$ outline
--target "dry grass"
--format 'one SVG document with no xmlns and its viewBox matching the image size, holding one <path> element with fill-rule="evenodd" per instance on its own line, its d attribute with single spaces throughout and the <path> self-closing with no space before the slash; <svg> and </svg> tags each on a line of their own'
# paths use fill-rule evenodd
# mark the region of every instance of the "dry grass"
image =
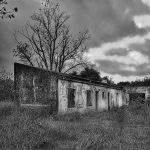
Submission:
<svg viewBox="0 0 150 150">
<path fill-rule="evenodd" d="M 41 115 L 36 115 L 33 110 L 22 110 L 18 112 L 13 111 L 13 113 L 6 116 L 1 117 L 0 122 L 0 134 L 1 132 L 0 141 L 0 149 L 18 150 L 22 149 L 31 150 L 37 149 L 44 150 L 72 150 L 128 150 L 126 149 L 133 150 L 133 149 L 140 150 L 148 150 L 150 146 L 150 129 L 149 125 L 150 121 L 150 107 L 145 104 L 134 104 L 133 106 L 116 109 L 110 111 L 100 112 L 90 112 L 82 115 L 78 113 L 69 114 L 61 115 L 49 116 L 49 114 L 44 117 Z M 41 110 L 39 114 L 42 114 Z"/>
</svg>

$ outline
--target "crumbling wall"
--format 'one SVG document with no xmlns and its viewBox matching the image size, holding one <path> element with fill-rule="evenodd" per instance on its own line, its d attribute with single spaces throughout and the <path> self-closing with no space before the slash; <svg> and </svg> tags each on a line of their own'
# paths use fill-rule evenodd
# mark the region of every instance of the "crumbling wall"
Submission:
<svg viewBox="0 0 150 150">
<path fill-rule="evenodd" d="M 146 100 L 147 99 L 150 98 L 150 85 L 149 87 L 141 86 L 137 86 L 133 87 L 127 87 L 125 88 L 127 93 L 129 94 L 132 93 L 144 93 L 145 95 Z"/>
<path fill-rule="evenodd" d="M 57 75 L 48 71 L 41 69 L 20 64 L 15 63 L 14 67 L 15 87 L 15 93 L 16 91 L 15 99 L 18 103 L 27 104 L 43 104 L 50 105 L 53 110 L 57 111 L 58 105 L 58 99 L 57 88 L 58 90 L 57 83 Z"/>
<path fill-rule="evenodd" d="M 108 104 L 110 107 L 111 108 L 115 106 L 120 106 L 124 104 L 125 99 L 124 99 L 122 91 L 114 89 L 104 87 L 95 85 L 82 83 L 69 81 L 59 79 L 58 82 L 58 100 L 59 106 L 58 110 L 60 113 L 67 112 L 77 111 L 94 110 L 99 110 L 101 111 L 105 109 L 108 109 Z M 75 103 L 74 107 L 70 108 L 68 108 L 68 89 L 70 88 L 75 89 L 75 95 L 74 99 Z M 87 106 L 87 91 L 90 90 L 92 95 L 91 94 L 92 106 Z M 98 91 L 98 99 L 96 104 L 96 99 L 95 92 Z M 108 102 L 108 94 L 110 99 Z M 104 92 L 104 98 L 102 94 L 102 93 Z M 118 92 L 118 96 L 117 94 Z M 109 101 L 109 105 L 108 103 Z"/>
</svg>

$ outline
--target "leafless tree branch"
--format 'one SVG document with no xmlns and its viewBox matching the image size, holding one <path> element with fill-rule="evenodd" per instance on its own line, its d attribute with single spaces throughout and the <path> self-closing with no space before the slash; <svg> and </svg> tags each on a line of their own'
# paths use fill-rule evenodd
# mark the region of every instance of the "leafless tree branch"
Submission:
<svg viewBox="0 0 150 150">
<path fill-rule="evenodd" d="M 77 60 L 82 60 L 83 53 L 87 50 L 85 43 L 89 38 L 89 33 L 87 29 L 84 30 L 80 32 L 75 36 L 72 34 L 69 26 L 67 23 L 70 17 L 65 11 L 60 10 L 60 5 L 61 4 L 52 2 L 46 1 L 43 8 L 38 11 L 40 12 L 35 13 L 31 16 L 32 22 L 33 23 L 28 23 L 22 31 L 17 31 L 15 35 L 15 39 L 17 43 L 17 48 L 14 50 L 15 56 L 19 57 L 22 61 L 27 62 L 31 65 L 40 67 L 55 71 L 60 72 L 64 71 L 68 65 L 70 61 L 74 61 L 74 65 L 69 68 L 69 71 L 74 68 L 83 64 L 83 61 L 77 62 L 75 62 Z"/>
</svg>

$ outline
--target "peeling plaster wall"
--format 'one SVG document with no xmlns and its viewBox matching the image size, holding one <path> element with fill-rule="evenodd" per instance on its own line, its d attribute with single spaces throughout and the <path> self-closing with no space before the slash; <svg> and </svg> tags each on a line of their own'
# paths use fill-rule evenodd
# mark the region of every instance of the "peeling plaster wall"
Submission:
<svg viewBox="0 0 150 150">
<path fill-rule="evenodd" d="M 125 88 L 127 93 L 145 93 L 145 97 L 146 99 L 150 98 L 150 86 L 148 87 L 141 86 L 137 87 L 127 87 Z"/>
<path fill-rule="evenodd" d="M 68 112 L 79 111 L 81 112 L 87 110 L 96 110 L 96 109 L 101 111 L 105 109 L 108 109 L 108 93 L 110 93 L 110 102 L 109 104 L 111 109 L 114 106 L 121 106 L 124 104 L 126 104 L 126 98 L 125 93 L 122 92 L 122 91 L 114 89 L 92 85 L 85 84 L 81 83 L 73 82 L 60 79 L 58 81 L 58 112 L 61 113 Z M 68 88 L 72 88 L 75 89 L 75 107 L 71 108 L 68 108 Z M 87 106 L 87 93 L 86 95 L 87 90 L 91 90 L 92 92 L 92 106 Z M 99 91 L 98 94 L 97 108 L 96 105 L 96 104 L 95 91 Z M 103 100 L 102 96 L 102 92 L 105 92 L 105 97 Z M 118 97 L 117 95 L 118 92 Z"/>
</svg>

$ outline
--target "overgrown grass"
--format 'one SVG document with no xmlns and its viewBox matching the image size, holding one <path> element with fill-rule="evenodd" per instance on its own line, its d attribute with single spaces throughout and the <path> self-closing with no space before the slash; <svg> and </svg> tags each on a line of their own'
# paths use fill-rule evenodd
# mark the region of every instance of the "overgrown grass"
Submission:
<svg viewBox="0 0 150 150">
<path fill-rule="evenodd" d="M 148 102 L 146 102 L 142 104 L 140 103 L 135 103 L 128 107 L 124 107 L 117 109 L 111 110 L 110 112 L 106 113 L 106 118 L 110 121 L 110 125 L 108 129 L 104 129 L 105 134 L 103 135 L 98 134 L 98 136 L 95 132 L 94 134 L 88 130 L 89 133 L 91 133 L 90 135 L 86 136 L 81 140 L 77 143 L 74 149 L 77 150 L 86 150 L 90 149 L 91 150 L 97 150 L 101 149 L 104 150 L 114 150 L 118 149 L 120 150 L 133 149 L 142 150 L 140 149 L 148 150 L 150 147 L 150 126 L 149 128 L 150 120 L 150 107 L 148 106 Z M 103 111 L 101 114 L 105 115 Z M 112 121 L 116 122 L 116 124 L 112 124 L 114 123 Z"/>
<path fill-rule="evenodd" d="M 32 119 L 42 118 L 46 118 L 51 116 L 52 112 L 51 111 L 51 107 L 49 106 L 39 106 L 41 107 L 37 106 L 39 107 L 34 106 L 36 107 L 32 106 L 28 106 L 24 107 L 23 106 L 19 108 L 19 111 L 22 113 L 28 114 Z"/>
<path fill-rule="evenodd" d="M 28 114 L 16 111 L 15 111 L 9 116 L 7 116 L 4 120 L 4 118 L 0 120 L 0 148 L 8 150 L 8 149 L 13 150 L 32 150 L 34 149 L 47 147 L 48 148 L 55 148 L 57 144 L 51 139 L 53 138 L 47 138 L 50 131 L 48 130 L 47 132 L 46 128 L 42 127 L 37 119 L 34 119 Z"/>
<path fill-rule="evenodd" d="M 15 109 L 15 105 L 11 102 L 0 102 L 0 118 L 3 117 L 5 117 L 11 115 L 12 113 Z"/>
<path fill-rule="evenodd" d="M 106 150 L 125 150 L 129 149 L 144 150 L 148 150 L 150 146 L 150 129 L 149 125 L 150 121 L 150 108 L 146 103 L 142 104 L 136 103 L 128 107 L 124 107 L 113 109 L 110 111 L 99 112 L 91 111 L 84 114 L 81 114 L 77 112 L 68 114 L 56 115 L 51 116 L 48 110 L 44 109 L 39 110 L 29 109 L 19 109 L 16 111 L 13 109 L 9 115 L 3 115 L 0 120 L 0 149 L 13 150 L 23 150 L 21 149 L 30 150 L 50 150 L 48 149 L 55 150 Z"/>
<path fill-rule="evenodd" d="M 53 116 L 53 119 L 56 121 L 68 121 L 66 122 L 80 121 L 82 118 L 82 114 L 78 112 L 72 112 L 74 113 L 62 114 L 58 114 Z"/>
</svg>

